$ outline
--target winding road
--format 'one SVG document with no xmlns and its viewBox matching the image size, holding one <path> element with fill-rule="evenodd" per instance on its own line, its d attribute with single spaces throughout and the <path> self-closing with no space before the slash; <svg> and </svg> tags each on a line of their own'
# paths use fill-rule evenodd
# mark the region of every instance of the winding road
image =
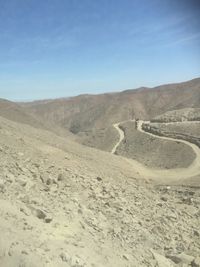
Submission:
<svg viewBox="0 0 200 267">
<path fill-rule="evenodd" d="M 167 179 L 167 181 L 181 180 L 189 178 L 196 176 L 200 174 L 200 151 L 199 147 L 194 144 L 184 140 L 167 137 L 155 135 L 155 134 L 147 132 L 142 129 L 142 124 L 148 122 L 140 120 L 138 124 L 138 131 L 139 131 L 148 135 L 161 139 L 176 142 L 183 143 L 191 147 L 192 148 L 196 155 L 196 156 L 195 160 L 191 163 L 191 165 L 186 168 L 163 169 L 148 168 L 139 162 L 135 160 L 127 158 L 124 159 L 129 162 L 134 168 L 134 169 L 138 171 L 141 176 L 148 179 Z M 113 154 L 115 154 L 118 147 L 121 143 L 125 137 L 124 138 L 124 133 L 122 129 L 120 129 L 119 125 L 125 122 L 121 122 L 113 124 L 113 127 L 118 131 L 119 135 L 119 140 L 113 148 L 111 152 Z"/>
<path fill-rule="evenodd" d="M 113 124 L 113 127 L 118 131 L 119 135 L 119 140 L 113 148 L 111 152 L 112 154 L 116 154 L 115 153 L 118 147 L 124 138 L 124 133 L 119 127 L 120 123 L 115 123 L 117 124 Z"/>
</svg>

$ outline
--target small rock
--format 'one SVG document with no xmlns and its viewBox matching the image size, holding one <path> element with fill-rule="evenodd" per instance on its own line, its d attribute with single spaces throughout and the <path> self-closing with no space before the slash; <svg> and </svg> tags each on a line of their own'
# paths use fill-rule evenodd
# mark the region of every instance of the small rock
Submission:
<svg viewBox="0 0 200 267">
<path fill-rule="evenodd" d="M 37 163 L 32 164 L 37 168 L 41 167 L 40 166 L 40 165 L 41 164 Z"/>
<path fill-rule="evenodd" d="M 46 217 L 47 216 L 45 212 L 40 209 L 33 209 L 33 212 L 35 216 L 39 219 L 43 219 L 43 221 Z"/>
<path fill-rule="evenodd" d="M 98 180 L 96 181 L 100 181 L 98 182 L 102 181 L 102 178 L 98 176 L 96 179 Z"/>
<path fill-rule="evenodd" d="M 28 252 L 26 250 L 22 250 L 21 253 L 25 255 L 28 255 Z"/>
<path fill-rule="evenodd" d="M 26 216 L 30 216 L 31 215 L 31 211 L 26 207 L 20 207 L 20 211 L 26 215 Z"/>
<path fill-rule="evenodd" d="M 160 254 L 159 254 L 152 250 L 151 253 L 152 251 L 153 256 L 157 263 L 157 266 L 160 267 L 173 267 L 173 264 L 164 256 Z"/>
<path fill-rule="evenodd" d="M 4 193 L 5 189 L 4 181 L 2 180 L 0 180 L 0 192 L 3 193 Z"/>
<path fill-rule="evenodd" d="M 52 179 L 48 178 L 46 181 L 46 185 L 51 185 L 52 183 Z"/>
<path fill-rule="evenodd" d="M 190 197 L 183 197 L 182 201 L 186 204 L 191 205 L 192 204 L 194 199 Z"/>
<path fill-rule="evenodd" d="M 190 194 L 191 196 L 195 195 L 195 192 L 193 191 L 189 191 L 187 192 L 189 196 Z"/>
<path fill-rule="evenodd" d="M 50 216 L 46 216 L 48 217 L 45 217 L 44 221 L 46 222 L 44 223 L 49 223 L 54 219 Z"/>
<path fill-rule="evenodd" d="M 129 259 L 129 255 L 125 254 L 123 254 L 123 258 L 128 261 Z"/>
<path fill-rule="evenodd" d="M 200 233 L 196 230 L 194 230 L 194 235 L 199 237 L 200 235 Z"/>
<path fill-rule="evenodd" d="M 200 257 L 198 257 L 194 259 L 191 264 L 192 267 L 200 267 Z"/>
<path fill-rule="evenodd" d="M 57 181 L 63 181 L 64 180 L 64 176 L 63 173 L 60 173 L 57 178 Z"/>
<path fill-rule="evenodd" d="M 84 267 L 85 265 L 83 261 L 82 262 L 82 258 L 81 260 L 78 256 L 73 256 L 75 257 L 71 257 L 71 266 L 74 267 Z"/>
<path fill-rule="evenodd" d="M 49 183 L 47 182 L 49 179 L 49 175 L 46 173 L 42 173 L 44 174 L 40 175 L 40 178 L 43 183 L 45 184 Z"/>
<path fill-rule="evenodd" d="M 44 186 L 43 191 L 49 192 L 50 190 L 50 188 L 49 187 L 45 187 Z"/>
<path fill-rule="evenodd" d="M 12 248 L 9 248 L 8 253 L 9 256 L 11 257 L 13 254 L 14 253 Z"/>
<path fill-rule="evenodd" d="M 120 234 L 121 233 L 121 229 L 118 225 L 118 227 L 114 227 L 113 229 L 113 233 L 116 235 Z"/>
<path fill-rule="evenodd" d="M 179 254 L 167 254 L 166 257 L 172 260 L 174 263 L 179 264 L 179 263 L 186 264 L 190 264 L 194 261 L 194 257 L 186 254 L 185 253 L 181 253 Z"/>
<path fill-rule="evenodd" d="M 6 178 L 9 183 L 13 183 L 15 180 L 15 176 L 11 173 L 7 173 L 6 176 Z"/>
<path fill-rule="evenodd" d="M 26 178 L 25 176 L 21 175 L 19 177 L 18 175 L 17 182 L 23 187 L 25 187 L 27 183 Z"/>
<path fill-rule="evenodd" d="M 29 196 L 26 194 L 19 194 L 18 196 L 18 200 L 19 198 L 23 203 L 28 204 L 29 204 L 30 200 Z"/>
<path fill-rule="evenodd" d="M 163 196 L 160 198 L 161 200 L 166 202 L 167 201 L 167 197 Z"/>
<path fill-rule="evenodd" d="M 63 262 L 65 262 L 69 263 L 71 258 L 70 257 L 66 252 L 62 252 L 60 255 L 60 259 L 61 258 Z"/>
</svg>

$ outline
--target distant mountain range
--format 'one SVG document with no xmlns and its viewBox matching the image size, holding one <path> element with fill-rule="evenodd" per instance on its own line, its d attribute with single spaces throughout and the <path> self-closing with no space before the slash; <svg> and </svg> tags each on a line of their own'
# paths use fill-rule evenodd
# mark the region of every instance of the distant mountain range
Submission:
<svg viewBox="0 0 200 267">
<path fill-rule="evenodd" d="M 22 103 L 15 103 L 5 100 L 0 100 L 0 115 L 11 120 L 22 122 L 33 126 L 47 129 L 59 132 L 59 134 L 63 134 L 71 132 L 74 134 L 79 134 L 82 132 L 89 132 L 93 129 L 100 129 L 109 127 L 115 122 L 126 120 L 133 118 L 150 119 L 167 111 L 193 107 L 198 108 L 200 107 L 200 77 L 186 82 L 164 85 L 152 88 L 143 87 L 138 89 L 128 90 L 116 93 L 108 93 L 97 95 L 81 95 L 69 98 L 63 98 L 52 100 L 45 100 Z"/>
</svg>

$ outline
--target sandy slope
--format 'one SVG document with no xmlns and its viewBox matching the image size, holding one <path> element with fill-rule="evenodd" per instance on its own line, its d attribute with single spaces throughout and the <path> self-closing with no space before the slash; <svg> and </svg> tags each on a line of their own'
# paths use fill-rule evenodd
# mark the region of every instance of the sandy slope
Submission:
<svg viewBox="0 0 200 267">
<path fill-rule="evenodd" d="M 185 179 L 190 178 L 196 176 L 200 174 L 200 149 L 195 145 L 187 141 L 182 140 L 178 139 L 169 138 L 169 137 L 158 136 L 148 132 L 146 132 L 142 129 L 142 125 L 145 121 L 140 120 L 138 125 L 138 129 L 139 131 L 144 133 L 155 137 L 161 139 L 176 142 L 180 142 L 185 144 L 191 147 L 195 153 L 196 157 L 192 164 L 187 168 L 181 168 L 162 170 L 158 169 L 148 168 L 143 165 L 137 161 L 135 160 L 130 159 L 126 159 L 130 164 L 134 165 L 135 169 L 137 169 L 140 175 L 147 178 L 148 179 L 153 179 L 157 180 L 162 181 L 167 179 L 168 182 L 176 180 L 176 181 Z M 115 153 L 117 148 L 120 144 L 124 138 L 124 134 L 123 130 L 119 129 L 119 125 L 124 122 L 118 122 L 120 123 L 113 124 L 113 126 L 118 132 L 120 137 L 118 142 L 117 143 L 113 148 L 111 152 L 113 154 Z"/>
<path fill-rule="evenodd" d="M 76 144 L 47 131 L 36 129 L 24 124 L 15 123 L 0 117 L 0 259 L 0 266 L 5 267 L 126 267 L 139 266 L 143 267 L 184 266 L 196 266 L 200 252 L 199 212 L 200 192 L 198 188 L 187 188 L 179 186 L 155 186 L 138 178 L 135 165 L 124 158 Z M 176 265 L 173 260 L 179 258 L 180 264 Z M 186 257 L 189 265 L 183 265 Z"/>
</svg>

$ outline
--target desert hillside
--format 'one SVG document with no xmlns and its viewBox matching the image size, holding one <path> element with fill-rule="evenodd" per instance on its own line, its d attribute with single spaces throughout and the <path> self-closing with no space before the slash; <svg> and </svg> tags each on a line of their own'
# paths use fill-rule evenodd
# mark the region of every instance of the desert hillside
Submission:
<svg viewBox="0 0 200 267">
<path fill-rule="evenodd" d="M 135 127 L 134 122 L 127 122 L 120 125 L 120 126 L 124 132 L 125 136 L 124 140 L 121 143 L 116 152 L 119 156 L 120 155 L 137 160 L 147 166 L 155 168 L 165 169 L 179 168 L 183 167 L 187 167 L 193 162 L 195 158 L 195 154 L 191 148 L 186 145 L 182 143 L 174 142 L 166 140 L 158 139 L 157 137 L 149 136 L 136 130 Z"/>
<path fill-rule="evenodd" d="M 176 186 L 166 180 L 159 183 L 147 180 L 138 173 L 137 166 L 122 157 L 80 145 L 47 131 L 41 130 L 0 117 L 0 199 L 0 229 L 1 233 L 0 242 L 0 266 L 7 267 L 19 267 L 68 266 L 72 267 L 127 266 L 198 266 L 200 249 L 199 236 L 199 212 L 200 196 L 198 187 L 181 186 L 183 182 L 176 178 Z"/>
<path fill-rule="evenodd" d="M 155 117 L 156 118 L 151 119 L 152 122 L 175 122 L 192 121 L 200 121 L 200 108 L 184 108 L 186 109 L 173 110 L 166 112 L 165 113 Z"/>
<path fill-rule="evenodd" d="M 21 106 L 16 103 L 4 99 L 0 99 L 0 116 L 1 116 L 10 120 L 14 121 L 31 125 L 35 127 L 43 127 L 43 123 L 41 123 L 36 119 L 25 111 Z"/>
<path fill-rule="evenodd" d="M 17 122 L 24 124 L 26 124 L 35 128 L 49 130 L 56 133 L 56 134 L 72 139 L 74 139 L 73 134 L 68 131 L 62 127 L 50 121 L 46 121 L 42 118 L 39 116 L 35 116 L 22 107 L 17 103 L 3 99 L 0 99 L 0 116 L 1 116 L 12 121 Z"/>
<path fill-rule="evenodd" d="M 0 150 L 0 267 L 200 267 L 200 49 L 200 1 L 174 0 L 159 1 L 155 0 L 84 0 L 46 0 L 5 0 L 0 2 Z"/>
<path fill-rule="evenodd" d="M 149 119 L 159 115 L 167 111 L 189 107 L 200 107 L 200 78 L 186 82 L 159 86 L 154 88 L 142 88 L 135 90 L 128 90 L 118 93 L 95 95 L 82 95 L 75 97 L 64 99 L 60 99 L 44 101 L 38 101 L 27 103 L 21 103 L 21 106 L 28 112 L 33 115 L 57 124 L 71 131 L 76 134 L 82 132 L 89 131 L 92 129 L 98 129 L 108 127 L 114 123 L 133 118 Z"/>
<path fill-rule="evenodd" d="M 114 123 L 137 118 L 148 120 L 160 115 L 168 111 L 186 108 L 200 108 L 200 78 L 181 83 L 164 85 L 153 88 L 147 88 L 143 87 L 136 90 L 128 90 L 117 93 L 110 93 L 98 95 L 82 95 L 75 97 L 51 100 L 37 101 L 26 103 L 19 103 L 25 112 L 44 123 L 48 122 L 48 129 L 53 129 L 55 133 L 56 128 L 62 129 L 62 131 L 69 131 L 75 135 L 74 138 L 79 142 L 86 145 L 109 151 L 116 140 L 115 134 L 111 128 L 112 124 Z"/>
<path fill-rule="evenodd" d="M 200 79 L 185 83 L 165 86 L 152 89 L 145 88 L 117 93 L 94 96 L 80 96 L 68 99 L 51 100 L 19 104 L 4 100 L 0 101 L 0 215 L 0 267 L 65 267 L 109 267 L 113 266 L 120 267 L 144 266 L 153 267 L 181 267 L 200 266 L 200 233 L 199 229 L 200 221 L 199 207 L 200 203 L 200 150 L 199 121 L 195 121 L 199 109 Z M 162 118 L 159 123 L 149 119 L 154 118 Z M 141 119 L 135 122 L 136 116 Z M 192 123 L 188 118 L 193 118 Z"/>
</svg>

